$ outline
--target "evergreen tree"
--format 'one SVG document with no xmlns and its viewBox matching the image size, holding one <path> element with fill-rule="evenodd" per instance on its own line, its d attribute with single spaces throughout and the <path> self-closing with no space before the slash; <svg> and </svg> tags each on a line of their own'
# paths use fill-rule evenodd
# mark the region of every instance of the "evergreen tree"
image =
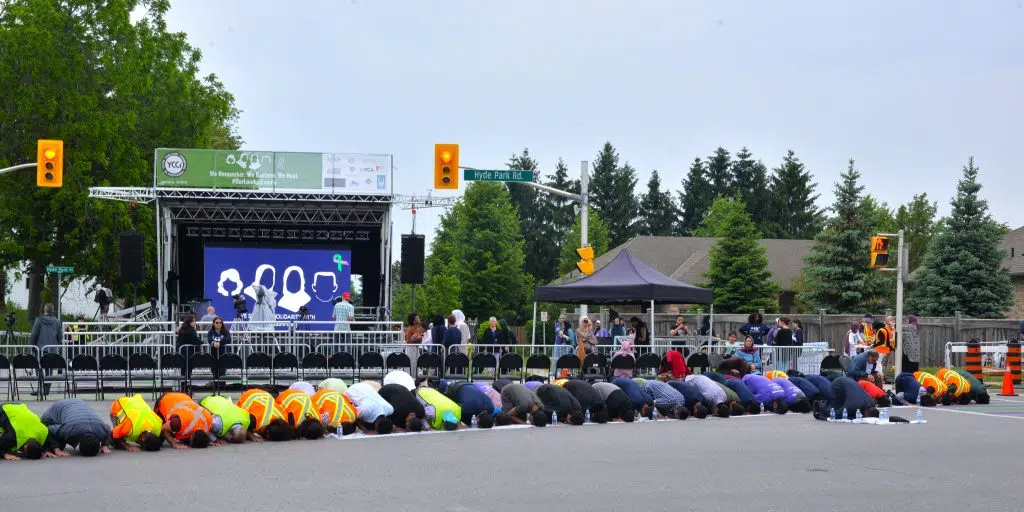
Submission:
<svg viewBox="0 0 1024 512">
<path fill-rule="evenodd" d="M 860 175 L 851 159 L 847 170 L 841 174 L 841 181 L 835 185 L 835 202 L 831 209 L 836 216 L 828 220 L 824 230 L 815 237 L 816 242 L 805 260 L 808 290 L 800 295 L 800 300 L 812 305 L 814 309 L 824 309 L 831 313 L 855 313 L 865 301 L 865 292 L 869 284 L 871 272 L 868 261 L 870 239 L 868 226 L 859 209 L 863 187 L 858 182 Z"/>
<path fill-rule="evenodd" d="M 558 274 L 562 276 L 572 273 L 574 278 L 582 277 L 576 267 L 576 263 L 579 259 L 576 250 L 580 245 L 581 219 L 577 216 L 571 228 L 565 235 L 558 266 Z M 609 229 L 599 214 L 591 208 L 588 215 L 588 244 L 593 247 L 595 258 L 608 251 L 610 244 Z"/>
<path fill-rule="evenodd" d="M 611 245 L 616 246 L 632 238 L 634 226 L 638 212 L 638 206 L 634 195 L 637 182 L 636 171 L 627 163 L 620 167 L 618 154 L 610 142 L 606 142 L 593 165 L 593 173 L 589 186 L 590 205 L 607 222 Z"/>
<path fill-rule="evenodd" d="M 642 197 L 640 203 L 640 218 L 637 231 L 637 235 L 658 236 L 671 236 L 676 233 L 679 214 L 677 207 L 670 193 L 661 190 L 659 173 L 654 170 L 648 183 L 648 190 Z"/>
<path fill-rule="evenodd" d="M 767 168 L 762 162 L 753 160 L 748 147 L 744 147 L 735 156 L 736 158 L 733 162 L 732 171 L 735 181 L 734 188 L 740 198 L 746 205 L 748 211 L 759 232 L 765 235 L 771 235 L 774 231 L 771 227 L 771 206 Z"/>
<path fill-rule="evenodd" d="M 956 196 L 952 201 L 952 211 L 942 231 L 935 235 L 916 277 L 914 291 L 907 304 L 907 310 L 923 316 L 952 316 L 958 310 L 971 317 L 986 318 L 999 318 L 1013 305 L 1013 291 L 1009 271 L 1002 266 L 1006 254 L 1000 248 L 1004 228 L 993 220 L 988 212 L 987 202 L 979 197 L 978 169 L 972 156 L 963 170 L 963 177 L 959 182 Z"/>
<path fill-rule="evenodd" d="M 790 149 L 780 166 L 774 169 L 770 182 L 771 211 L 773 222 L 773 237 L 790 239 L 811 239 L 820 231 L 823 220 L 821 212 L 815 204 L 819 196 L 815 193 L 816 185 L 810 173 Z"/>
<path fill-rule="evenodd" d="M 777 298 L 780 288 L 771 278 L 766 251 L 758 242 L 760 237 L 742 201 L 719 197 L 713 204 L 706 218 L 703 228 L 707 229 L 707 235 L 720 238 L 709 252 L 710 263 L 709 270 L 705 275 L 709 280 L 706 285 L 714 290 L 716 308 L 726 313 L 744 313 L 761 309 L 774 310 L 778 304 Z"/>
<path fill-rule="evenodd" d="M 925 192 L 914 196 L 908 204 L 900 206 L 896 214 L 896 223 L 899 229 L 904 230 L 904 242 L 909 245 L 908 251 L 909 255 L 908 271 L 912 272 L 920 266 L 926 253 L 936 229 L 937 202 L 929 202 Z"/>
<path fill-rule="evenodd" d="M 704 216 L 714 200 L 715 196 L 704 165 L 700 158 L 695 158 L 687 175 L 682 184 L 682 190 L 679 195 L 681 214 L 679 229 L 681 235 L 689 236 L 702 224 Z"/>
<path fill-rule="evenodd" d="M 548 220 L 551 236 L 547 240 L 548 244 L 557 251 L 554 262 L 559 260 L 565 233 L 573 227 L 574 219 L 578 216 L 575 209 L 577 204 L 569 199 L 558 195 L 548 194 L 546 198 L 546 203 L 541 206 L 549 210 L 545 216 Z M 556 166 L 555 172 L 551 180 L 544 184 L 557 189 L 574 193 L 579 193 L 580 184 L 578 179 L 572 181 L 568 176 L 568 169 L 564 161 L 560 158 Z M 558 275 L 557 270 L 558 266 L 553 262 L 547 272 L 538 276 L 542 282 L 549 282 Z"/>
<path fill-rule="evenodd" d="M 544 283 L 554 277 L 553 267 L 558 257 L 558 247 L 550 242 L 556 233 L 551 221 L 552 209 L 544 206 L 549 199 L 548 194 L 540 193 L 534 188 L 517 183 L 506 183 L 512 204 L 516 206 L 525 243 L 525 259 L 523 271 Z M 530 156 L 528 149 L 524 149 L 522 153 L 511 157 L 507 165 L 508 169 L 528 170 L 534 172 L 534 181 L 539 182 L 538 162 Z"/>
<path fill-rule="evenodd" d="M 707 160 L 707 174 L 712 190 L 711 198 L 720 196 L 729 197 L 733 196 L 735 181 L 732 166 L 730 153 L 722 147 L 718 147 L 713 155 L 709 156 Z"/>
</svg>

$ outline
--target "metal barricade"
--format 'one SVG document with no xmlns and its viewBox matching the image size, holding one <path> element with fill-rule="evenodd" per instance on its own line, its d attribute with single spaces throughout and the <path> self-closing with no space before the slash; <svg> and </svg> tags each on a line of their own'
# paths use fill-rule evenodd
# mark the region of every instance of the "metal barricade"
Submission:
<svg viewBox="0 0 1024 512">
<path fill-rule="evenodd" d="M 1007 341 L 979 341 L 982 357 L 982 366 L 1000 369 L 1005 367 L 1006 355 L 1008 351 L 1007 345 Z M 961 367 L 965 367 L 965 358 L 967 351 L 968 342 L 946 342 L 944 349 L 944 363 L 947 368 Z"/>
</svg>

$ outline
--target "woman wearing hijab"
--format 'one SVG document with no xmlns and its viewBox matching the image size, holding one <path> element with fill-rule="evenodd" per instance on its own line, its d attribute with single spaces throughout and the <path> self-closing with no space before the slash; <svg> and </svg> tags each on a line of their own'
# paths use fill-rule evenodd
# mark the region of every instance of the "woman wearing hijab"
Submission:
<svg viewBox="0 0 1024 512">
<path fill-rule="evenodd" d="M 633 341 L 625 338 L 621 343 L 620 349 L 613 354 L 613 358 L 620 356 L 627 356 L 633 359 L 633 362 L 635 366 L 636 357 L 633 348 Z M 632 367 L 627 369 L 615 369 L 613 373 L 613 377 L 624 377 L 633 378 L 633 372 Z"/>
<path fill-rule="evenodd" d="M 456 321 L 455 326 L 459 331 L 461 335 L 461 343 L 466 344 L 470 343 L 472 335 L 470 329 L 465 321 L 466 319 L 465 315 L 461 310 L 457 309 L 451 313 L 455 318 Z"/>
<path fill-rule="evenodd" d="M 578 346 L 582 346 L 581 353 L 592 353 L 596 350 L 597 340 L 593 332 L 588 316 L 581 316 L 579 322 L 579 326 L 576 332 L 576 338 Z"/>
<path fill-rule="evenodd" d="M 675 349 L 671 349 L 666 352 L 661 371 L 659 376 L 659 380 L 665 381 L 677 379 L 683 379 L 691 373 L 683 357 L 682 353 Z"/>
<path fill-rule="evenodd" d="M 762 369 L 762 363 L 760 351 L 758 348 L 754 347 L 753 338 L 748 335 L 744 341 L 743 347 L 735 353 L 735 357 L 743 359 L 750 369 L 750 373 L 760 374 Z"/>
</svg>

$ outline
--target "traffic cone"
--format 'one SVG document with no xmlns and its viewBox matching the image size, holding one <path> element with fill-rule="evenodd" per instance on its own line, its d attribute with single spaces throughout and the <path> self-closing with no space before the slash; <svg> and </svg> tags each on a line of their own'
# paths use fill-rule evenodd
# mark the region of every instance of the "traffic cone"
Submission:
<svg viewBox="0 0 1024 512">
<path fill-rule="evenodd" d="M 1015 392 L 1012 375 L 1009 367 L 1007 367 L 1005 372 L 1001 391 L 998 396 L 1018 396 Z"/>
</svg>

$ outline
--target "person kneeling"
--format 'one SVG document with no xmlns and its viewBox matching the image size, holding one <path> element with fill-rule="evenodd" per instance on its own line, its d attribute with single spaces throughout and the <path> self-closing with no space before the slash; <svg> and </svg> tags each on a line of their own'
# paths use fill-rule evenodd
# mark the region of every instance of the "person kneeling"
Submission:
<svg viewBox="0 0 1024 512">
<path fill-rule="evenodd" d="M 186 394 L 178 392 L 168 392 L 159 397 L 154 410 L 163 420 L 162 434 L 169 444 L 175 449 L 198 448 L 207 448 L 211 443 L 211 430 L 213 426 L 213 417 L 211 413 Z"/>
</svg>

